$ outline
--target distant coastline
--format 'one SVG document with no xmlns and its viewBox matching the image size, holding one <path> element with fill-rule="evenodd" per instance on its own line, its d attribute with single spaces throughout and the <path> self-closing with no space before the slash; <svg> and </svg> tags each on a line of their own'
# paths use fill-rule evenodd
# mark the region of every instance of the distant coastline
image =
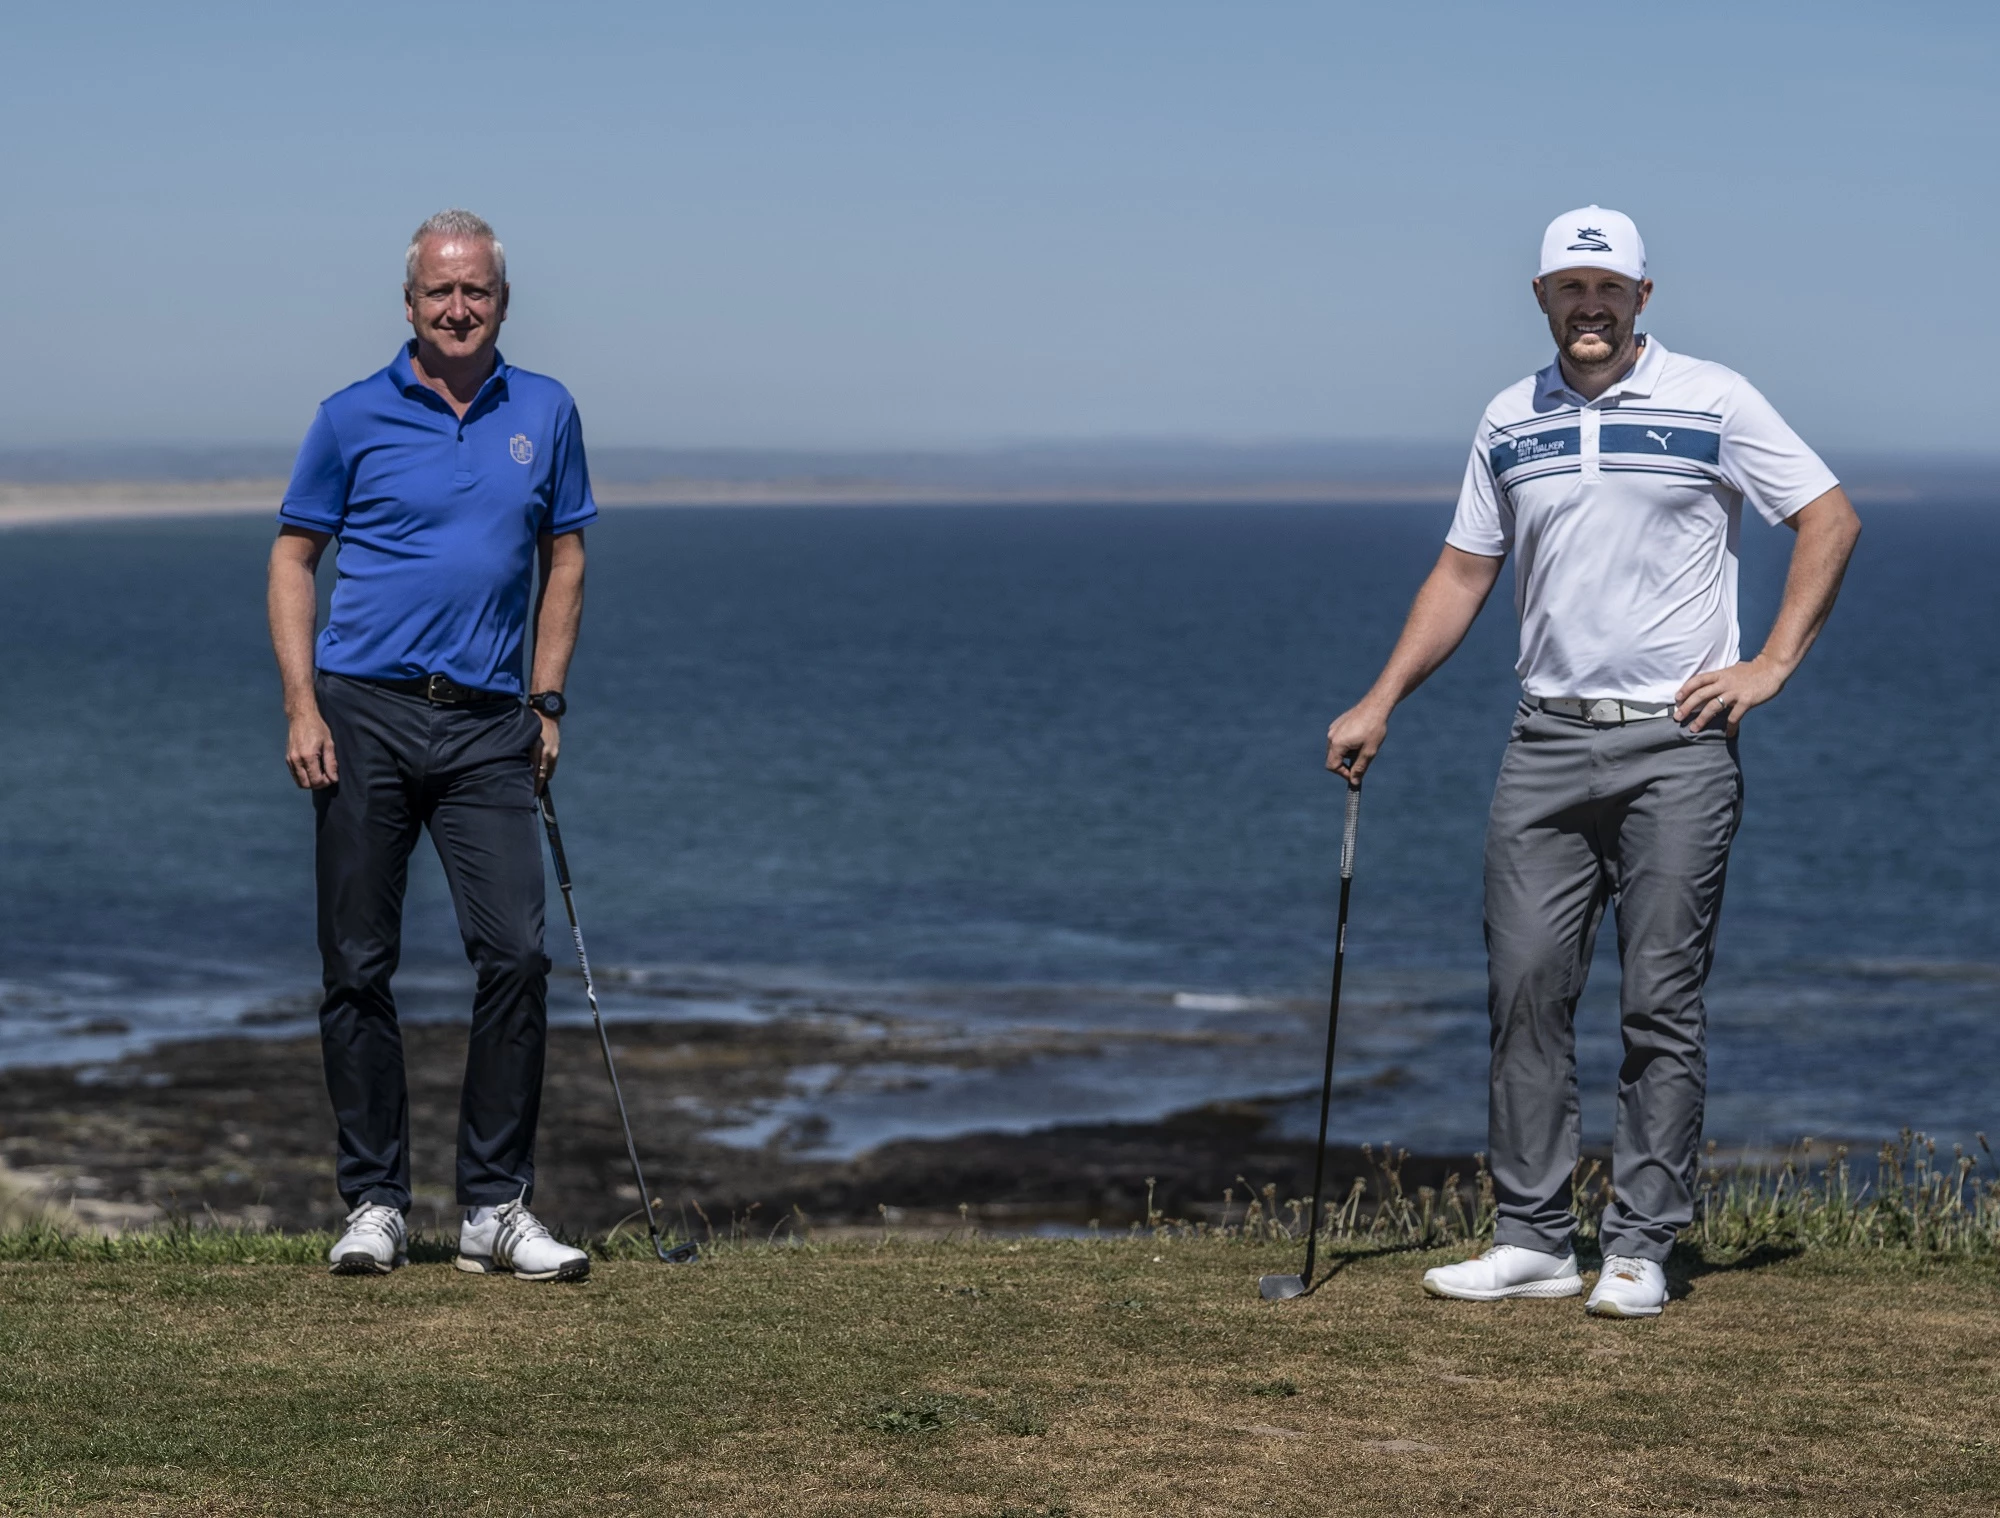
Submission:
<svg viewBox="0 0 2000 1518">
<path fill-rule="evenodd" d="M 253 514 L 274 509 L 275 490 L 282 491 L 283 481 L 226 480 L 210 482 L 161 481 L 157 482 L 0 483 L 0 529 L 93 522 L 185 518 Z"/>
<path fill-rule="evenodd" d="M 956 450 L 669 449 L 608 446 L 591 450 L 596 498 L 606 507 L 953 505 L 1169 505 L 1447 504 L 1457 497 L 1463 448 L 1442 443 L 1251 443 L 1145 441 L 1022 445 Z M 82 523 L 274 514 L 284 487 L 290 449 L 271 445 L 185 447 L 80 445 L 0 451 L 0 529 Z M 1880 454 L 1831 458 L 1852 496 L 1863 506 L 1922 502 L 2000 503 L 2000 458 Z"/>
<path fill-rule="evenodd" d="M 1310 481 L 1108 486 L 1100 483 L 1009 487 L 881 481 L 697 480 L 669 479 L 649 482 L 606 482 L 594 488 L 599 505 L 609 508 L 902 505 L 1305 504 L 1356 502 L 1395 504 L 1443 504 L 1454 498 L 1456 486 L 1444 483 Z M 88 523 L 275 514 L 286 481 L 275 479 L 204 482 L 142 481 L 0 484 L 0 529 Z"/>
</svg>

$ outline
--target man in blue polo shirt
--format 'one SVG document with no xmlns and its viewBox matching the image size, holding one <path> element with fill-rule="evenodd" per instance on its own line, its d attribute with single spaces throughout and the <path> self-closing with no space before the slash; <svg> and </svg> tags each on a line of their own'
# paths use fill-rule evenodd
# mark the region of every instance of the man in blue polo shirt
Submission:
<svg viewBox="0 0 2000 1518">
<path fill-rule="evenodd" d="M 297 785 L 314 793 L 319 940 L 325 980 L 320 1020 L 327 1081 L 338 1124 L 337 1185 L 351 1213 L 330 1257 L 335 1274 L 384 1274 L 405 1262 L 410 1182 L 408 1097 L 391 978 L 398 964 L 407 857 L 426 826 L 443 864 L 477 985 L 459 1124 L 456 1197 L 463 1208 L 458 1268 L 542 1280 L 584 1278 L 588 1255 L 555 1241 L 528 1209 L 545 1046 L 544 888 L 535 794 L 556 767 L 565 680 L 583 611 L 584 527 L 596 517 L 575 403 L 557 381 L 506 364 L 495 346 L 509 303 L 503 248 L 482 218 L 454 209 L 426 220 L 407 247 L 403 301 L 414 336 L 386 368 L 324 401 L 302 445 L 284 500 L 270 566 L 269 615 L 289 723 L 287 761 Z M 315 570 L 332 539 L 341 540 L 329 620 L 316 638 Z M 540 569 L 532 677 L 524 693 L 522 665 L 536 567 Z"/>
</svg>

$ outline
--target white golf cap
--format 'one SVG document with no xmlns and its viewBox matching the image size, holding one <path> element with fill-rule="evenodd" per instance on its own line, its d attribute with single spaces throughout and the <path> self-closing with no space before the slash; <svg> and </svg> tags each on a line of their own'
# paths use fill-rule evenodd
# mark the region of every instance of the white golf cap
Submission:
<svg viewBox="0 0 2000 1518">
<path fill-rule="evenodd" d="M 1568 268 L 1588 267 L 1610 270 L 1639 282 L 1646 278 L 1646 255 L 1643 241 L 1634 222 L 1628 216 L 1593 204 L 1561 215 L 1549 224 L 1541 243 L 1540 276 Z"/>
</svg>

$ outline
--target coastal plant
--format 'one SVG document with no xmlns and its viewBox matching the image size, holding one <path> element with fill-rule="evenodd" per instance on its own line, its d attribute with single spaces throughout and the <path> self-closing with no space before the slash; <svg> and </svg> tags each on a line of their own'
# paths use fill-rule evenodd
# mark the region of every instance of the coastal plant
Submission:
<svg viewBox="0 0 2000 1518">
<path fill-rule="evenodd" d="M 1811 1141 L 1807 1140 L 1775 1167 L 1724 1167 L 1711 1154 L 1702 1176 L 1693 1237 L 1705 1248 L 1726 1253 L 1773 1247 L 1912 1252 L 1925 1255 L 1984 1255 L 2000 1252 L 2000 1181 L 1985 1134 L 1977 1135 L 1978 1155 L 1955 1145 L 1949 1158 L 1940 1158 L 1935 1140 L 1905 1128 L 1897 1139 L 1879 1147 L 1871 1177 L 1858 1179 L 1846 1145 L 1835 1146 L 1815 1170 Z"/>
<path fill-rule="evenodd" d="M 1469 1182 L 1453 1171 L 1439 1187 L 1419 1186 L 1413 1191 L 1405 1185 L 1403 1170 L 1409 1156 L 1406 1149 L 1362 1145 L 1362 1152 L 1374 1167 L 1374 1177 L 1355 1177 L 1345 1195 L 1329 1199 L 1322 1209 L 1320 1233 L 1323 1243 L 1347 1246 L 1431 1248 L 1491 1237 L 1494 1218 L 1493 1187 L 1482 1155 L 1475 1157 L 1475 1174 Z M 1226 1192 L 1218 1221 L 1191 1225 L 1153 1215 L 1149 1219 L 1156 1237 L 1166 1237 L 1191 1229 L 1255 1243 L 1302 1240 L 1310 1220 L 1310 1200 L 1303 1198 L 1280 1199 L 1274 1185 L 1249 1189 L 1240 1211 L 1233 1187 Z"/>
<path fill-rule="evenodd" d="M 1769 1248 L 1856 1250 L 1947 1256 L 2000 1255 L 2000 1168 L 1983 1133 L 1975 1155 L 1958 1146 L 1942 1157 L 1934 1139 L 1907 1129 L 1879 1148 L 1871 1170 L 1857 1171 L 1844 1144 L 1817 1161 L 1809 1139 L 1776 1163 L 1725 1160 L 1712 1144 L 1697 1179 L 1694 1223 L 1682 1238 L 1710 1255 L 1731 1256 Z M 1363 1146 L 1375 1170 L 1323 1207 L 1319 1233 L 1323 1247 L 1420 1249 L 1481 1244 L 1492 1238 L 1496 1211 L 1492 1179 L 1481 1154 L 1470 1179 L 1450 1174 L 1440 1187 L 1408 1188 L 1402 1176 L 1407 1150 Z M 1157 1238 L 1206 1233 L 1253 1243 L 1303 1240 L 1311 1208 L 1305 1198 L 1281 1199 L 1269 1184 L 1239 1198 L 1233 1188 L 1225 1193 L 1219 1219 L 1192 1223 L 1165 1217 L 1149 1205 L 1148 1228 Z M 1571 1207 L 1580 1240 L 1594 1242 L 1612 1191 L 1603 1161 L 1586 1158 L 1573 1171 Z"/>
</svg>

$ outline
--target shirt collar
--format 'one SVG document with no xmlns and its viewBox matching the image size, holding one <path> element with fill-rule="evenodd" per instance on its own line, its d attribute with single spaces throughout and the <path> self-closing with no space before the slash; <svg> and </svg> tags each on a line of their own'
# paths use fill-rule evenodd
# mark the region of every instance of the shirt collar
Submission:
<svg viewBox="0 0 2000 1518">
<path fill-rule="evenodd" d="M 1656 337 L 1646 334 L 1639 358 L 1629 373 L 1606 390 L 1598 399 L 1603 400 L 1628 396 L 1637 397 L 1651 396 L 1655 387 L 1667 352 Z M 1590 404 L 1567 385 L 1558 357 L 1536 375 L 1536 398 L 1537 409 L 1550 409 L 1563 403 L 1581 406 Z"/>
<path fill-rule="evenodd" d="M 400 391 L 406 395 L 421 392 L 435 399 L 441 399 L 415 375 L 412 361 L 416 348 L 416 340 L 412 338 L 403 344 L 389 367 L 391 377 Z M 496 366 L 475 398 L 474 405 L 490 393 L 498 393 L 506 388 L 509 369 L 503 355 L 496 350 Z"/>
</svg>

